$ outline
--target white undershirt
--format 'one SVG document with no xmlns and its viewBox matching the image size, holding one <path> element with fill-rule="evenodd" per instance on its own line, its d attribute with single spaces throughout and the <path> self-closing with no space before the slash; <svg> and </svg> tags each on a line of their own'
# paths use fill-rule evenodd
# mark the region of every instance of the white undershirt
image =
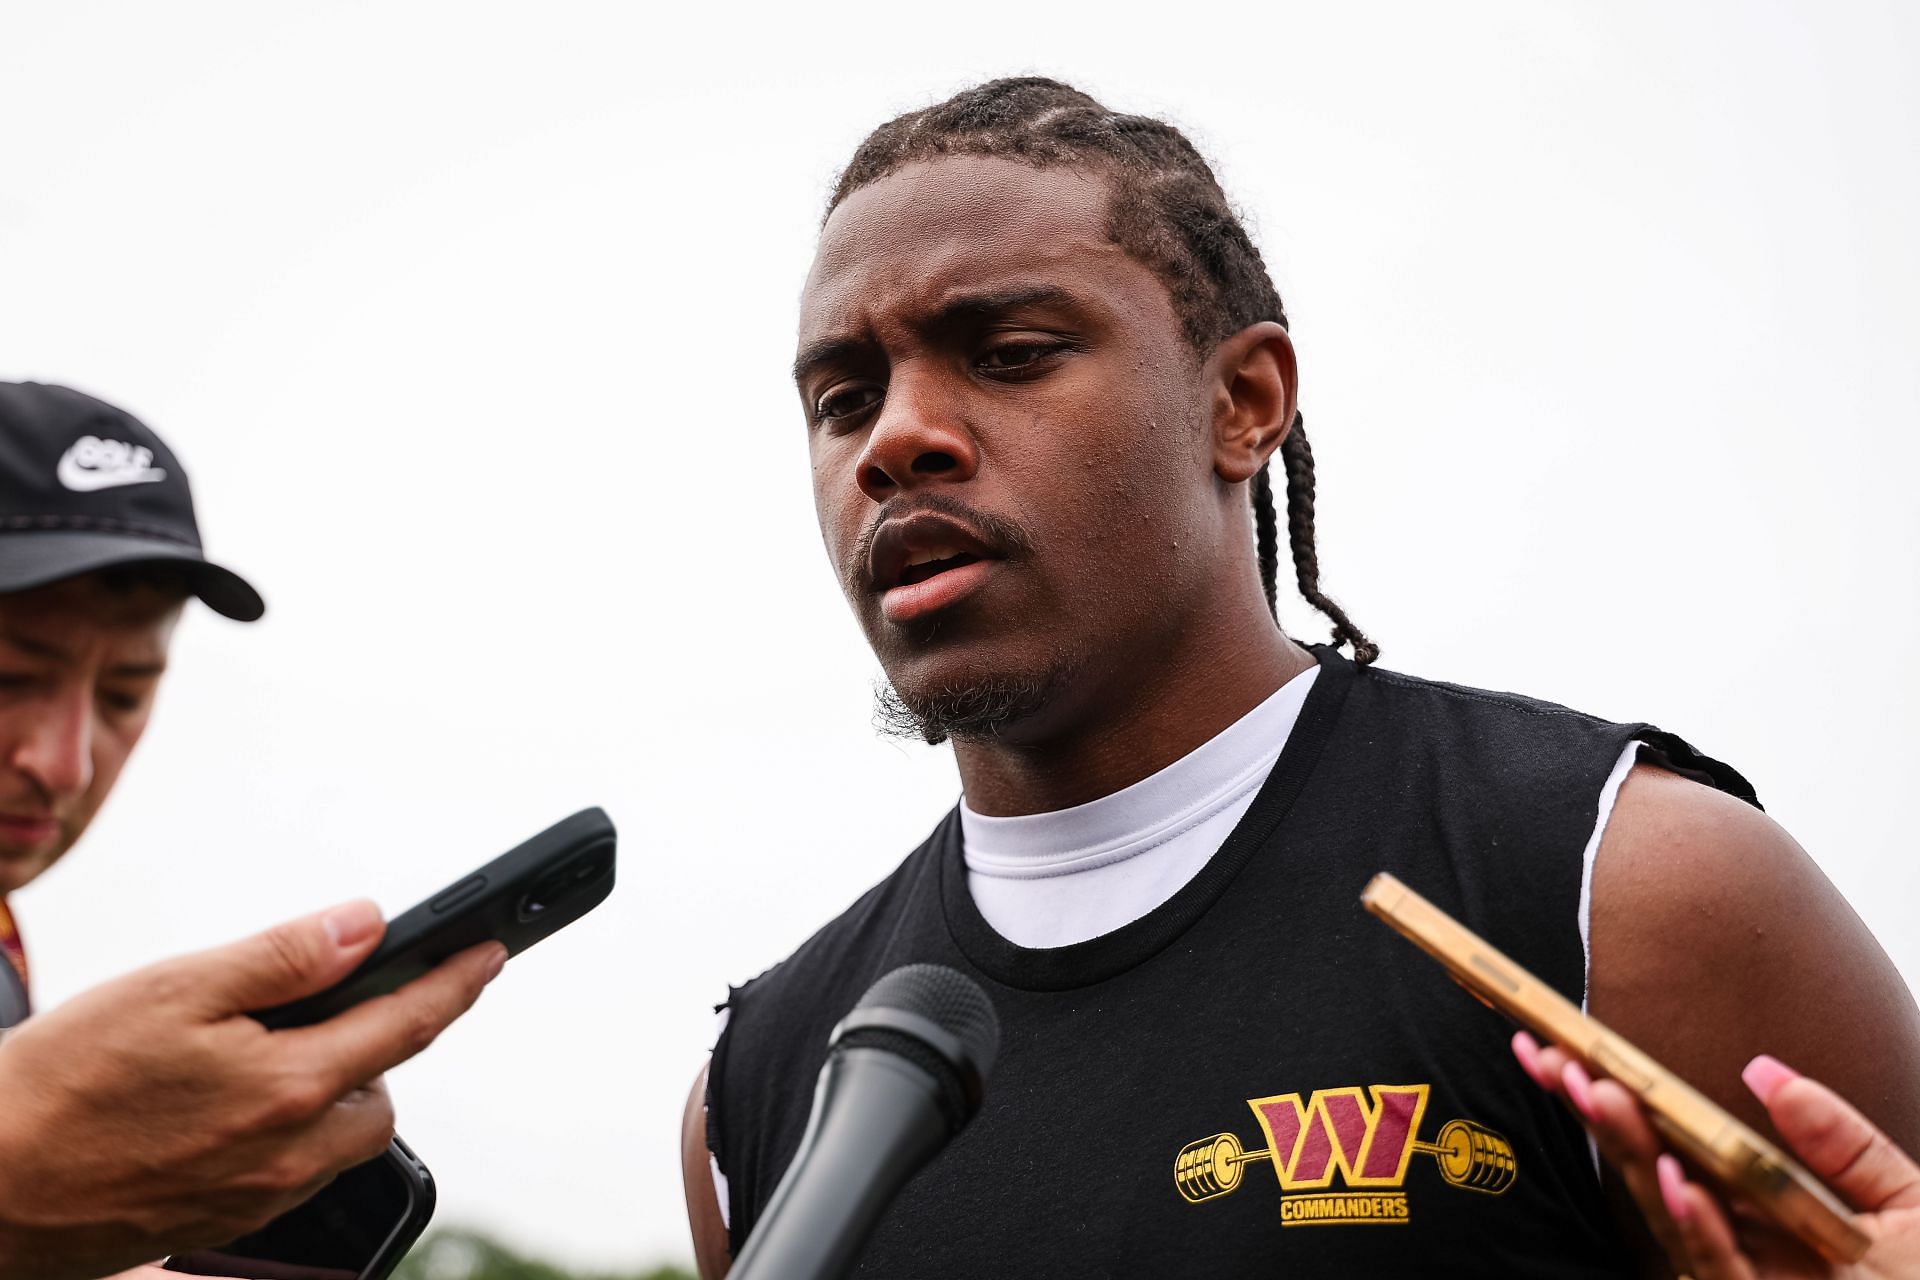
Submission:
<svg viewBox="0 0 1920 1280">
<path fill-rule="evenodd" d="M 1065 810 L 1009 817 L 982 816 L 961 801 L 960 814 L 969 890 L 983 917 L 999 934 L 1023 948 L 1050 948 L 1076 944 L 1108 933 L 1158 908 L 1199 873 L 1245 814 L 1282 751 L 1320 668 L 1316 665 L 1303 671 L 1234 723 L 1181 759 L 1119 792 Z M 1584 851 L 1576 924 L 1590 969 L 1591 886 L 1596 853 L 1620 788 L 1643 746 L 1636 740 L 1627 745 L 1601 789 L 1596 824 Z M 725 1174 L 709 1154 L 723 1223 L 730 1216 Z"/>
<path fill-rule="evenodd" d="M 985 920 L 1003 937 L 1025 948 L 1054 948 L 1086 941 L 1117 929 L 1162 905 L 1199 873 L 1245 814 L 1283 749 L 1320 667 L 1303 671 L 1222 732 L 1162 770 L 1118 792 L 1072 808 L 1031 815 L 992 817 L 977 814 L 962 799 L 960 813 L 969 892 Z M 1576 925 L 1589 965 L 1592 875 L 1598 848 L 1620 788 L 1639 755 L 1641 742 L 1628 743 L 1602 786 L 1595 826 L 1584 849 Z"/>
<path fill-rule="evenodd" d="M 1281 752 L 1320 669 L 1317 664 L 1306 669 L 1213 738 L 1161 770 L 1117 792 L 1068 809 L 1011 817 L 980 816 L 962 798 L 960 816 L 969 891 L 981 914 L 997 933 L 1023 948 L 1054 948 L 1088 940 L 1115 930 L 1158 907 L 1198 874 L 1244 815 Z"/>
</svg>

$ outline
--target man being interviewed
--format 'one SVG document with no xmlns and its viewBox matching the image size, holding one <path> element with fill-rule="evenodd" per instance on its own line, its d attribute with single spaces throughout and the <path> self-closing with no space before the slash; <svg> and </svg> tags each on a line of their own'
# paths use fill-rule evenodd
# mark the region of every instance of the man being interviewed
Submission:
<svg viewBox="0 0 1920 1280">
<path fill-rule="evenodd" d="M 993 81 L 883 125 L 860 146 L 834 192 L 802 301 L 796 381 L 807 418 L 817 511 L 830 558 L 892 688 L 887 707 L 931 741 L 952 740 L 965 797 L 898 870 L 769 973 L 730 994 L 727 1025 L 689 1101 L 682 1156 L 702 1274 L 719 1276 L 750 1233 L 799 1143 L 831 1027 L 875 977 L 902 962 L 943 962 L 980 980 L 999 1008 L 1004 1046 L 979 1117 L 895 1202 L 863 1258 L 868 1276 L 1471 1275 L 1632 1275 L 1645 1242 L 1629 1203 L 1604 1191 L 1580 1127 L 1533 1090 L 1508 1051 L 1509 1028 L 1357 906 L 1368 877 L 1389 869 L 1756 1125 L 1765 1118 L 1739 1087 L 1739 1067 L 1765 1046 L 1836 1084 L 1904 1146 L 1920 1141 L 1920 1016 L 1892 967 L 1850 910 L 1732 769 L 1649 724 L 1612 724 L 1544 702 L 1415 679 L 1374 666 L 1377 649 L 1320 587 L 1313 535 L 1313 476 L 1284 311 L 1257 251 L 1195 148 L 1163 121 L 1122 115 L 1052 80 Z M 1268 466 L 1278 454 L 1297 586 L 1332 621 L 1335 646 L 1301 647 L 1275 624 L 1278 533 Z"/>
</svg>

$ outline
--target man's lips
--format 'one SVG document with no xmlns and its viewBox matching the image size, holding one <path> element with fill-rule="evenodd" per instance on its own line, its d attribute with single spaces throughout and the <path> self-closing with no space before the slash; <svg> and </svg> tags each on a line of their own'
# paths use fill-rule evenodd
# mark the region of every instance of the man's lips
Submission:
<svg viewBox="0 0 1920 1280">
<path fill-rule="evenodd" d="M 874 532 L 867 560 L 868 591 L 880 594 L 883 613 L 891 623 L 904 623 L 947 607 L 977 589 L 991 572 L 992 563 L 1005 557 L 1000 548 L 959 519 L 939 512 L 924 511 L 883 522 Z"/>
<path fill-rule="evenodd" d="M 24 850 L 34 848 L 57 837 L 61 829 L 61 823 L 55 818 L 0 813 L 0 843 Z"/>
<path fill-rule="evenodd" d="M 881 596 L 881 609 L 888 622 L 905 624 L 951 606 L 977 590 L 994 570 L 996 561 L 974 559 L 942 571 L 927 580 L 892 587 Z"/>
</svg>

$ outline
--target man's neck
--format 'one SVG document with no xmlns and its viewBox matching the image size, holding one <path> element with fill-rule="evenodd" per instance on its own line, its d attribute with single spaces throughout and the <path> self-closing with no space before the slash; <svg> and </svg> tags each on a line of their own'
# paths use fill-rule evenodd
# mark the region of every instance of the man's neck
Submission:
<svg viewBox="0 0 1920 1280">
<path fill-rule="evenodd" d="M 1246 629 L 1233 636 L 1193 636 L 1185 654 L 1171 654 L 1151 672 L 1119 672 L 1096 688 L 1076 690 L 1070 722 L 1032 741 L 1005 736 L 955 741 L 955 755 L 970 808 L 983 815 L 1004 816 L 1056 811 L 1109 795 L 1159 771 L 1220 733 L 1317 660 L 1267 621 L 1263 628 Z"/>
</svg>

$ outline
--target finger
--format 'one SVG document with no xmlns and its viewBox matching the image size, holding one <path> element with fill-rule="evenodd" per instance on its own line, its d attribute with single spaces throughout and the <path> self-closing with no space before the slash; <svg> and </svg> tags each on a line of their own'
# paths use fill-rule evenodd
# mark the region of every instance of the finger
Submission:
<svg viewBox="0 0 1920 1280">
<path fill-rule="evenodd" d="M 1689 1251 L 1663 1200 L 1657 1162 L 1661 1152 L 1659 1140 L 1637 1099 L 1618 1082 L 1608 1079 L 1592 1080 L 1579 1062 L 1568 1060 L 1562 1070 L 1564 1093 L 1593 1136 L 1597 1148 L 1631 1195 L 1647 1224 L 1679 1273 L 1689 1273 Z"/>
<path fill-rule="evenodd" d="M 1567 1096 L 1564 1081 L 1565 1067 L 1575 1059 L 1559 1046 L 1549 1044 L 1539 1048 L 1537 1060 L 1539 1069 L 1546 1078 L 1542 1083 L 1542 1087 L 1565 1100 Z"/>
<path fill-rule="evenodd" d="M 1592 1080 L 1580 1062 L 1556 1045 L 1540 1046 L 1529 1034 L 1520 1031 L 1511 1045 L 1524 1070 L 1546 1091 L 1562 1098 L 1594 1137 L 1595 1146 L 1616 1173 L 1678 1271 L 1687 1273 L 1687 1249 L 1662 1200 L 1655 1161 L 1659 1151 L 1659 1140 L 1635 1098 L 1620 1084 L 1609 1079 Z"/>
<path fill-rule="evenodd" d="M 1650 1164 L 1661 1151 L 1663 1142 L 1638 1099 L 1617 1081 L 1604 1078 L 1590 1083 L 1589 1096 L 1592 1113 L 1589 1126 L 1602 1150 L 1616 1160 Z"/>
<path fill-rule="evenodd" d="M 500 942 L 490 942 L 455 955 L 425 975 L 388 994 L 364 1002 L 323 1023 L 275 1034 L 288 1051 L 323 1074 L 337 1097 L 422 1052 L 449 1025 L 469 1009 L 506 961 L 506 949 Z"/>
<path fill-rule="evenodd" d="M 1766 1107 L 1778 1131 L 1813 1173 L 1824 1179 L 1857 1207 L 1872 1212 L 1920 1205 L 1920 1167 L 1854 1107 L 1825 1086 L 1798 1073 L 1766 1055 L 1759 1056 L 1742 1072 L 1743 1079 Z"/>
<path fill-rule="evenodd" d="M 1604 1078 L 1596 1081 L 1589 1076 L 1583 1064 L 1556 1045 L 1535 1048 L 1535 1067 L 1541 1087 L 1565 1100 L 1593 1135 L 1603 1157 L 1618 1165 L 1636 1161 L 1647 1163 L 1651 1175 L 1651 1162 L 1660 1149 L 1660 1141 L 1636 1099 L 1618 1083 Z"/>
<path fill-rule="evenodd" d="M 203 1211 L 204 1223 L 177 1238 L 178 1245 L 206 1247 L 255 1232 L 315 1196 L 344 1171 L 381 1156 L 394 1135 L 394 1114 L 383 1085 L 377 1080 L 368 1088 L 353 1090 L 297 1127 L 253 1134 L 250 1140 L 229 1145 L 229 1173 L 221 1187 L 198 1196 L 196 1207 Z"/>
<path fill-rule="evenodd" d="M 268 1008 L 324 990 L 346 976 L 376 947 L 386 928 L 376 905 L 366 900 L 358 900 L 282 924 L 234 943 L 163 963 L 173 979 L 203 1013 L 215 1019 Z"/>
<path fill-rule="evenodd" d="M 1679 1161 L 1668 1153 L 1658 1156 L 1657 1174 L 1664 1208 L 1673 1223 L 1686 1253 L 1688 1273 L 1696 1280 L 1755 1280 L 1755 1270 L 1739 1248 L 1732 1227 L 1716 1201 L 1701 1187 L 1686 1180 Z"/>
<path fill-rule="evenodd" d="M 280 1136 L 268 1154 L 255 1157 L 258 1169 L 269 1176 L 270 1184 L 286 1187 L 266 1201 L 249 1205 L 248 1211 L 254 1220 L 242 1228 L 249 1231 L 307 1201 L 346 1170 L 380 1157 L 394 1136 L 394 1112 L 383 1085 L 376 1082 L 374 1087 L 352 1090 L 296 1132 Z"/>
<path fill-rule="evenodd" d="M 395 1113 L 383 1083 L 376 1083 L 375 1087 L 352 1090 L 324 1114 L 301 1140 L 319 1179 L 330 1179 L 344 1170 L 379 1157 L 394 1137 Z"/>
<path fill-rule="evenodd" d="M 1515 1033 L 1510 1042 L 1512 1050 L 1519 1064 L 1536 1085 L 1551 1093 L 1558 1093 L 1557 1076 L 1547 1071 L 1542 1062 L 1542 1048 L 1532 1035 L 1523 1030 Z"/>
</svg>

